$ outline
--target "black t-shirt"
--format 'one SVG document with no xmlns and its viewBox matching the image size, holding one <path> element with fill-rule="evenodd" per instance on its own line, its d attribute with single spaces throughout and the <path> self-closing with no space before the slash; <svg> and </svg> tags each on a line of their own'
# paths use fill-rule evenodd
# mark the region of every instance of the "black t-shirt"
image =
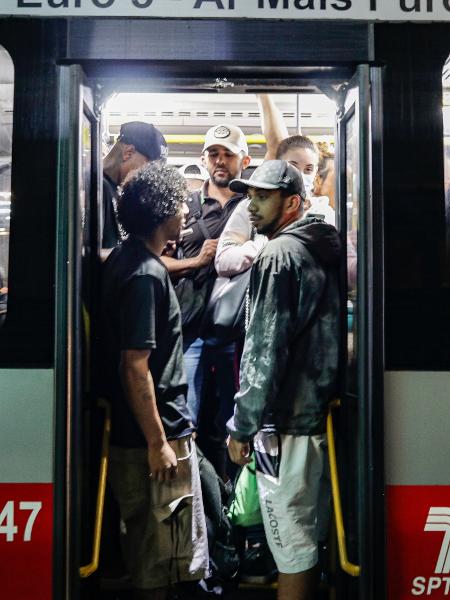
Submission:
<svg viewBox="0 0 450 600">
<path fill-rule="evenodd" d="M 180 244 L 181 258 L 190 258 L 198 255 L 205 240 L 218 238 L 222 232 L 226 223 L 238 204 L 243 198 L 243 194 L 236 194 L 229 199 L 223 207 L 217 200 L 207 195 L 208 187 L 207 181 L 202 189 L 192 193 L 188 201 L 189 212 Z M 187 313 L 191 315 L 188 322 L 184 322 L 183 331 L 185 339 L 191 339 L 198 336 L 203 312 L 217 275 L 212 261 L 210 264 L 194 271 L 184 278 L 192 285 L 186 286 L 183 282 L 177 285 L 183 285 L 180 301 L 182 306 L 183 314 Z M 192 294 L 195 294 L 195 302 L 191 301 Z M 201 216 L 203 227 L 198 222 Z M 176 291 L 180 294 L 178 286 Z"/>
<path fill-rule="evenodd" d="M 102 244 L 102 248 L 108 249 L 113 248 L 118 244 L 121 239 L 118 222 L 117 221 L 115 205 L 118 196 L 117 193 L 117 185 L 105 174 L 103 174 L 103 223 Z"/>
<path fill-rule="evenodd" d="M 207 182 L 203 189 L 192 193 L 188 201 L 189 212 L 183 234 L 182 240 L 180 245 L 186 258 L 190 258 L 198 255 L 205 240 L 205 237 L 198 223 L 198 218 L 199 206 L 201 209 L 201 216 L 209 235 L 209 239 L 215 239 L 220 236 L 228 220 L 238 204 L 243 198 L 243 194 L 236 194 L 229 199 L 223 207 L 219 201 L 207 195 Z"/>
<path fill-rule="evenodd" d="M 189 210 L 182 238 L 180 244 L 183 258 L 191 258 L 198 255 L 205 240 L 219 238 L 228 220 L 238 204 L 243 198 L 243 194 L 236 194 L 229 199 L 226 204 L 222 207 L 220 202 L 206 194 L 208 181 L 206 182 L 202 189 L 197 191 L 193 192 L 187 202 Z M 204 282 L 208 278 L 214 280 L 216 276 L 213 262 L 209 265 L 193 272 L 191 276 L 195 283 L 196 288 L 202 286 Z M 208 239 L 198 222 L 200 215 L 202 218 L 203 224 L 206 229 L 208 234 Z"/>
<path fill-rule="evenodd" d="M 184 370 L 183 361 L 180 310 L 175 293 L 166 269 L 160 259 L 149 251 L 141 240 L 131 237 L 114 249 L 104 264 L 102 292 L 102 392 L 111 400 L 113 408 L 112 437 L 113 444 L 129 447 L 142 447 L 146 445 L 145 439 L 132 413 L 122 387 L 119 372 L 121 351 L 129 349 L 150 349 L 149 367 L 154 383 L 158 409 L 168 439 L 178 438 L 192 431 L 191 418 L 186 405 L 187 383 Z"/>
</svg>

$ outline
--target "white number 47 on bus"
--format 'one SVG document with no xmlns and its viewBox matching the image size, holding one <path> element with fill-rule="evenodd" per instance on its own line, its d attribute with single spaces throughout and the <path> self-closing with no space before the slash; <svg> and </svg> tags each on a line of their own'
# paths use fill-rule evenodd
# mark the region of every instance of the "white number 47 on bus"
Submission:
<svg viewBox="0 0 450 600">
<path fill-rule="evenodd" d="M 6 542 L 14 542 L 14 537 L 18 532 L 18 527 L 14 521 L 14 515 L 15 505 L 14 501 L 7 501 L 0 514 L 0 535 L 6 535 Z M 42 502 L 38 501 L 19 501 L 19 511 L 30 511 L 27 522 L 24 529 L 23 536 L 23 541 L 27 542 L 31 541 L 33 527 L 37 516 L 42 507 Z"/>
</svg>

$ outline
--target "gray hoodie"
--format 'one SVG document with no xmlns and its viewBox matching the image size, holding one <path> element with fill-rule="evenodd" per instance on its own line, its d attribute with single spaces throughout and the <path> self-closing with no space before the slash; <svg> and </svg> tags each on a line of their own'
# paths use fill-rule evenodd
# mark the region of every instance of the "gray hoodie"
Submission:
<svg viewBox="0 0 450 600">
<path fill-rule="evenodd" d="M 250 286 L 250 320 L 246 336 L 240 374 L 240 390 L 236 395 L 235 413 L 227 425 L 231 437 L 242 442 L 249 441 L 259 429 L 269 427 L 281 433 L 296 435 L 312 435 L 324 432 L 327 406 L 336 391 L 338 363 L 340 308 L 338 285 L 338 269 L 341 252 L 340 240 L 335 227 L 311 216 L 291 224 L 265 246 L 253 263 Z"/>
</svg>

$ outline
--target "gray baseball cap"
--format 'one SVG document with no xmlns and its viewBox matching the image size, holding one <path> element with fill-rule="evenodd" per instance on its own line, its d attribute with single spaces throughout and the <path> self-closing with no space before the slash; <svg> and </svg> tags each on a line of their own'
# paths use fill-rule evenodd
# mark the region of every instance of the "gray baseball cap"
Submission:
<svg viewBox="0 0 450 600">
<path fill-rule="evenodd" d="M 301 173 L 296 167 L 284 160 L 267 160 L 262 163 L 252 174 L 248 180 L 244 179 L 235 179 L 230 182 L 229 187 L 232 191 L 246 194 L 249 187 L 269 190 L 282 189 L 292 194 L 297 194 L 303 198 L 307 197 Z"/>
</svg>

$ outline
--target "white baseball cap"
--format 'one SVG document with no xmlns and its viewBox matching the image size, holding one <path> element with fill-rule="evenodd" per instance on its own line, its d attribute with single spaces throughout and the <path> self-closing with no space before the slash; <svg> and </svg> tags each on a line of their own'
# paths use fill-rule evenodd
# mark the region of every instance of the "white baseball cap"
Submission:
<svg viewBox="0 0 450 600">
<path fill-rule="evenodd" d="M 209 177 L 208 171 L 201 165 L 197 163 L 189 163 L 182 166 L 178 169 L 180 173 L 185 179 L 189 179 L 206 181 Z"/>
<path fill-rule="evenodd" d="M 248 147 L 245 136 L 241 129 L 237 126 L 230 124 L 220 124 L 210 128 L 205 135 L 205 140 L 203 148 L 203 152 L 213 145 L 220 145 L 226 148 L 235 154 L 242 152 L 246 155 L 248 155 Z"/>
</svg>

